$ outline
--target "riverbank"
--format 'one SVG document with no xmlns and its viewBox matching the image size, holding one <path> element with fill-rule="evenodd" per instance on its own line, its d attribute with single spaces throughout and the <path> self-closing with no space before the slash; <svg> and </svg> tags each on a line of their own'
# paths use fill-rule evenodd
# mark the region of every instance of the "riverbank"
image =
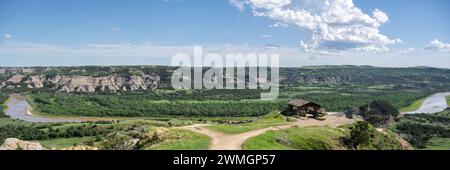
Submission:
<svg viewBox="0 0 450 170">
<path fill-rule="evenodd" d="M 38 123 L 52 123 L 69 122 L 73 123 L 82 122 L 80 119 L 72 118 L 51 118 L 41 117 L 33 115 L 31 111 L 31 107 L 24 96 L 13 94 L 15 95 L 10 95 L 10 97 L 6 103 L 8 109 L 6 110 L 5 114 L 13 119 L 23 120 L 24 121 Z"/>
<path fill-rule="evenodd" d="M 431 114 L 441 112 L 445 110 L 448 106 L 447 99 L 448 96 L 450 96 L 450 92 L 444 92 L 440 93 L 437 93 L 430 96 L 424 100 L 419 109 L 418 109 L 414 111 L 401 113 L 404 114 L 422 114 L 420 113 Z"/>
</svg>

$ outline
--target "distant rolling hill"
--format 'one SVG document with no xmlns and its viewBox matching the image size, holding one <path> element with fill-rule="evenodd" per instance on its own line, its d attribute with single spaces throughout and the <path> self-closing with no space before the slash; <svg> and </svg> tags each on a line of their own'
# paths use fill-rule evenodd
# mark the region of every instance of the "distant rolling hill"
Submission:
<svg viewBox="0 0 450 170">
<path fill-rule="evenodd" d="M 66 92 L 78 91 L 87 92 L 104 91 L 108 90 L 113 91 L 151 90 L 160 87 L 169 87 L 172 73 L 178 68 L 165 66 L 82 66 L 78 67 L 16 67 L 0 68 L 0 89 L 21 89 L 26 91 L 28 89 L 51 89 Z M 346 66 L 316 66 L 292 68 L 280 68 L 280 79 L 281 85 L 290 86 L 298 86 L 304 84 L 323 84 L 358 85 L 390 85 L 396 88 L 406 89 L 433 90 L 448 90 L 450 82 L 450 69 L 423 67 L 401 68 L 389 68 L 366 66 Z"/>
</svg>

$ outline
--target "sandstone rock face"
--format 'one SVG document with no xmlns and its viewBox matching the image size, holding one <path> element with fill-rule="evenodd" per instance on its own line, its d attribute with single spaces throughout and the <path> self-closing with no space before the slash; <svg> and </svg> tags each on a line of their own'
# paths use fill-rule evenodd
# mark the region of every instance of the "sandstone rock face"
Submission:
<svg viewBox="0 0 450 170">
<path fill-rule="evenodd" d="M 43 147 L 40 143 L 36 142 L 32 142 L 24 141 L 14 138 L 9 138 L 4 141 L 4 143 L 0 146 L 0 150 L 47 150 L 47 149 Z"/>
<path fill-rule="evenodd" d="M 11 78 L 4 82 L 0 82 L 1 88 L 7 85 L 15 87 L 19 87 L 20 84 L 26 84 L 26 87 L 31 89 L 36 88 L 41 88 L 48 87 L 60 92 L 87 92 L 110 91 L 124 91 L 147 90 L 152 90 L 156 88 L 160 80 L 160 77 L 156 75 L 148 75 L 130 76 L 114 75 L 101 77 L 83 76 L 63 76 L 47 77 L 40 75 L 25 76 L 21 75 L 15 75 Z"/>
<path fill-rule="evenodd" d="M 15 76 L 11 76 L 13 77 L 9 79 L 6 81 L 12 83 L 17 84 L 21 82 L 22 82 L 22 81 L 25 76 L 21 75 L 13 75 Z"/>
<path fill-rule="evenodd" d="M 30 76 L 32 77 L 28 77 L 28 79 L 24 82 L 26 83 L 28 88 L 40 88 L 44 87 L 43 83 L 45 80 L 45 79 L 39 76 Z"/>
</svg>

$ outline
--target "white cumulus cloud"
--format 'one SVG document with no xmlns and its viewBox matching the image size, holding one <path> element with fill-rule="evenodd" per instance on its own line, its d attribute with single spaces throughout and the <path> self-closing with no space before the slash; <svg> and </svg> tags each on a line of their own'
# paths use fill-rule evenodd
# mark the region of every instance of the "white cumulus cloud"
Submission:
<svg viewBox="0 0 450 170">
<path fill-rule="evenodd" d="M 440 51 L 446 51 L 444 52 L 450 51 L 450 45 L 449 43 L 445 43 L 437 39 L 433 39 L 435 40 L 430 41 L 428 45 L 424 48 L 427 50 Z"/>
<path fill-rule="evenodd" d="M 235 4 L 244 4 L 250 6 L 253 12 L 254 16 L 265 17 L 275 20 L 286 25 L 292 25 L 310 32 L 309 42 L 300 42 L 300 46 L 306 50 L 327 50 L 336 51 L 352 49 L 362 49 L 373 50 L 387 49 L 388 45 L 396 44 L 403 42 L 399 39 L 392 39 L 380 33 L 379 27 L 383 24 L 389 21 L 388 15 L 379 9 L 375 9 L 371 15 L 365 13 L 360 9 L 354 5 L 353 0 L 231 0 L 230 3 Z"/>
</svg>

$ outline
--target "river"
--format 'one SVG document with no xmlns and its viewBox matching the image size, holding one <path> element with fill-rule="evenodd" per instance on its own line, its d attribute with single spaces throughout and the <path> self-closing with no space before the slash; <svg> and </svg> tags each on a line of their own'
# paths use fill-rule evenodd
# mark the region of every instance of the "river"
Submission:
<svg viewBox="0 0 450 170">
<path fill-rule="evenodd" d="M 14 119 L 16 119 L 30 122 L 41 123 L 47 123 L 68 122 L 80 122 L 82 121 L 77 119 L 71 118 L 55 118 L 39 117 L 31 115 L 29 111 L 31 107 L 27 101 L 24 96 L 16 95 L 11 95 L 10 98 L 7 103 L 8 109 L 5 113 L 7 115 Z"/>
<path fill-rule="evenodd" d="M 24 121 L 40 123 L 44 123 L 67 122 L 82 122 L 81 119 L 71 118 L 58 118 L 44 117 L 40 117 L 33 115 L 29 111 L 31 107 L 27 101 L 24 96 L 18 95 L 11 95 L 9 100 L 7 104 L 8 108 L 5 114 L 9 116 L 14 119 L 24 120 Z M 443 93 L 438 93 L 434 94 L 427 98 L 419 109 L 415 111 L 411 112 L 403 113 L 406 114 L 414 114 L 425 113 L 429 114 L 441 112 L 445 110 L 448 106 L 446 102 L 446 98 L 445 97 L 450 95 L 450 92 Z"/>
<path fill-rule="evenodd" d="M 450 92 L 446 92 L 444 93 L 438 93 L 434 94 L 427 98 L 418 110 L 410 112 L 404 113 L 405 114 L 417 114 L 424 113 L 429 114 L 441 112 L 445 110 L 448 106 L 446 100 L 446 96 L 450 96 Z"/>
</svg>

